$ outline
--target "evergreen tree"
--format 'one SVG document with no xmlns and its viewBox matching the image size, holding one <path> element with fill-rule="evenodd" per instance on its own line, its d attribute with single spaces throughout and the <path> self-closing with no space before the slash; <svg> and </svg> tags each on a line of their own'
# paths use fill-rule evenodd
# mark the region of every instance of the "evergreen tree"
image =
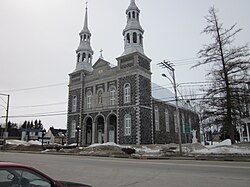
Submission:
<svg viewBox="0 0 250 187">
<path fill-rule="evenodd" d="M 198 53 L 200 58 L 204 59 L 192 67 L 195 67 L 206 64 L 211 64 L 212 70 L 207 75 L 212 82 L 208 89 L 205 90 L 206 94 L 204 99 L 204 103 L 207 107 L 205 116 L 213 120 L 214 123 L 222 124 L 223 130 L 224 138 L 230 138 L 233 144 L 235 141 L 236 124 L 240 117 L 240 109 L 243 104 L 238 102 L 244 94 L 244 90 L 242 86 L 246 84 L 249 79 L 249 66 L 250 62 L 248 58 L 249 56 L 249 49 L 247 44 L 242 46 L 234 46 L 233 44 L 236 34 L 242 30 L 240 29 L 235 29 L 236 23 L 228 29 L 224 29 L 218 18 L 217 12 L 213 6 L 209 10 L 209 15 L 205 17 L 207 22 L 207 25 L 203 31 L 203 33 L 210 35 L 212 39 L 210 44 L 205 45 Z"/>
</svg>

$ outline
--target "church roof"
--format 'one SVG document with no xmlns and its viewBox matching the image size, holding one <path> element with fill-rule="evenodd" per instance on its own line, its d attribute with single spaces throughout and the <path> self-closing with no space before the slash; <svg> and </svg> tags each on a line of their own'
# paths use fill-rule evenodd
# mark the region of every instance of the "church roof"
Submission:
<svg viewBox="0 0 250 187">
<path fill-rule="evenodd" d="M 171 101 L 175 99 L 175 97 L 174 93 L 173 93 L 168 89 L 162 86 L 158 85 L 155 83 L 151 82 L 152 90 L 152 97 L 155 99 L 162 101 Z"/>
</svg>

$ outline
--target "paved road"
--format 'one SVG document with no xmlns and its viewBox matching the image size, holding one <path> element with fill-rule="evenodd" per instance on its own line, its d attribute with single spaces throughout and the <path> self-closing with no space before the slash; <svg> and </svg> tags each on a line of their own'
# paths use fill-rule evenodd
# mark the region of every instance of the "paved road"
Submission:
<svg viewBox="0 0 250 187">
<path fill-rule="evenodd" d="M 249 187 L 250 183 L 250 162 L 219 162 L 209 161 L 163 160 L 140 160 L 128 159 L 102 158 L 78 156 L 58 155 L 36 154 L 14 153 L 0 152 L 0 161 L 8 161 L 21 163 L 30 165 L 42 171 L 56 179 L 67 180 L 91 184 L 96 187 L 214 187 Z"/>
</svg>

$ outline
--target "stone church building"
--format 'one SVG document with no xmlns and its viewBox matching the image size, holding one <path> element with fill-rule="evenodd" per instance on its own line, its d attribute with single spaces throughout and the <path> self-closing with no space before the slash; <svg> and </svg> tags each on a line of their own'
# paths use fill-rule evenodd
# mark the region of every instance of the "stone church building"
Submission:
<svg viewBox="0 0 250 187">
<path fill-rule="evenodd" d="M 143 44 L 143 37 L 144 31 L 140 24 L 140 11 L 135 2 L 135 0 L 131 0 L 129 6 L 126 11 L 127 23 L 123 31 L 124 43 L 124 50 L 121 56 L 117 57 L 117 66 L 113 66 L 101 56 L 93 65 L 92 59 L 94 54 L 91 45 L 91 33 L 88 27 L 88 16 L 87 7 L 85 13 L 84 26 L 80 33 L 80 43 L 76 51 L 76 67 L 74 71 L 69 74 L 68 97 L 67 134 L 67 140 L 68 144 L 75 143 L 85 146 L 95 143 L 114 142 L 118 144 L 137 144 L 168 143 L 174 142 L 178 143 L 178 129 L 176 124 L 175 104 L 165 102 L 155 96 L 152 89 L 151 74 L 151 59 L 144 54 Z M 180 107 L 180 117 L 182 125 L 182 138 L 183 142 L 189 142 L 191 137 L 190 132 L 190 128 L 198 130 L 198 116 L 188 108 Z"/>
</svg>

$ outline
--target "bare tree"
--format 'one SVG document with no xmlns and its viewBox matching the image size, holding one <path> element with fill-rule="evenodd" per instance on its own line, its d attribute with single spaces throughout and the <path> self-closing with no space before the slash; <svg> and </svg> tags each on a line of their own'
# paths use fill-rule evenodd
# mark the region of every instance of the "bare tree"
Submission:
<svg viewBox="0 0 250 187">
<path fill-rule="evenodd" d="M 220 23 L 215 8 L 211 7 L 209 10 L 209 14 L 205 18 L 207 22 L 207 25 L 203 31 L 204 34 L 210 35 L 212 39 L 210 44 L 204 45 L 203 49 L 199 50 L 198 56 L 204 60 L 199 61 L 194 67 L 207 64 L 211 64 L 212 69 L 207 75 L 213 83 L 206 90 L 205 99 L 206 97 L 205 104 L 209 107 L 206 111 L 206 116 L 214 118 L 214 123 L 222 123 L 224 134 L 224 138 L 230 138 L 233 144 L 235 141 L 235 130 L 236 132 L 235 122 L 239 113 L 239 103 L 237 102 L 244 89 L 242 89 L 242 85 L 246 84 L 246 80 L 249 79 L 249 66 L 250 62 L 248 58 L 249 56 L 249 49 L 247 44 L 242 46 L 233 46 L 236 34 L 242 30 L 240 29 L 236 29 L 236 23 L 228 29 L 224 29 L 222 23 Z"/>
</svg>

